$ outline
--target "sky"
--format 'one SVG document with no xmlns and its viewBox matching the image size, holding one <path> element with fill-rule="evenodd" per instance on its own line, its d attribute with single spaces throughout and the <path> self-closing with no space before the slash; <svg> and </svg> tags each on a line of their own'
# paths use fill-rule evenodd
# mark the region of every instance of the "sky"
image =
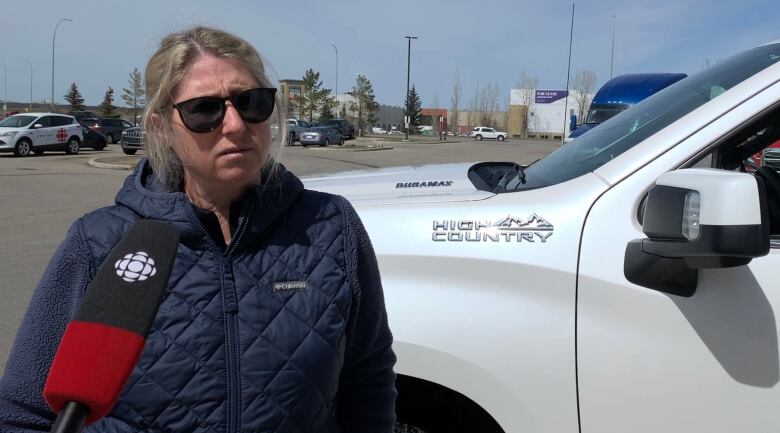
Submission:
<svg viewBox="0 0 780 433">
<path fill-rule="evenodd" d="M 537 79 L 540 89 L 566 89 L 572 2 L 555 0 L 498 0 L 466 1 L 455 0 L 395 1 L 354 0 L 306 1 L 154 0 L 16 1 L 6 0 L 0 19 L 3 36 L 0 58 L 6 65 L 5 88 L 7 100 L 25 102 L 30 98 L 30 69 L 23 59 L 32 65 L 32 94 L 34 102 L 52 98 L 52 36 L 58 21 L 65 17 L 74 21 L 61 23 L 56 33 L 54 99 L 60 104 L 71 83 L 76 82 L 88 105 L 99 105 L 108 86 L 115 90 L 115 105 L 125 105 L 119 97 L 134 67 L 142 71 L 164 35 L 200 23 L 228 30 L 251 42 L 272 66 L 274 79 L 300 79 L 309 67 L 320 73 L 324 86 L 343 93 L 353 87 L 357 74 L 364 74 L 372 83 L 378 103 L 401 106 L 406 87 L 407 59 L 407 34 L 419 37 L 411 45 L 411 83 L 415 85 L 426 108 L 450 108 L 454 75 L 460 74 L 462 108 L 478 88 L 492 82 L 498 84 L 504 106 L 521 72 Z M 609 79 L 614 24 L 614 75 L 641 72 L 693 72 L 745 49 L 780 38 L 780 2 L 776 0 L 595 0 L 575 2 L 571 70 L 594 70 L 598 87 Z"/>
</svg>

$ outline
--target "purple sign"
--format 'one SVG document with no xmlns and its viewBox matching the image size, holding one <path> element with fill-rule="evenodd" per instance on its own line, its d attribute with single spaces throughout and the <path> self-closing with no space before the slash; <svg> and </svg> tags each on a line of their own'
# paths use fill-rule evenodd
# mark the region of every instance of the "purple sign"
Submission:
<svg viewBox="0 0 780 433">
<path fill-rule="evenodd" d="M 564 98 L 568 95 L 568 91 L 558 90 L 535 90 L 535 103 L 540 104 L 551 103 Z"/>
</svg>

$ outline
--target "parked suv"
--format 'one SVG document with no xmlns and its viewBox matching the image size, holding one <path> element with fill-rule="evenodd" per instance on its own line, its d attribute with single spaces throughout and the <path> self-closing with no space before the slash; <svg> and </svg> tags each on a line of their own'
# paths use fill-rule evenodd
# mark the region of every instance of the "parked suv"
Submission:
<svg viewBox="0 0 780 433">
<path fill-rule="evenodd" d="M 507 137 L 507 133 L 505 132 L 498 131 L 493 128 L 485 127 L 475 127 L 471 132 L 470 136 L 474 137 L 476 140 L 480 141 L 484 139 L 496 139 L 499 141 L 503 141 Z"/>
<path fill-rule="evenodd" d="M 140 149 L 144 149 L 144 132 L 142 127 L 138 126 L 139 127 L 130 127 L 121 132 L 121 141 L 120 141 L 123 153 L 129 155 L 133 155 Z"/>
<path fill-rule="evenodd" d="M 347 120 L 343 119 L 332 119 L 324 122 L 323 125 L 328 126 L 334 126 L 341 134 L 345 139 L 354 139 L 355 135 L 355 129 Z"/>
<path fill-rule="evenodd" d="M 88 118 L 97 118 L 98 116 L 94 113 L 90 111 L 71 111 L 67 114 L 76 118 L 76 120 L 80 122 L 81 121 Z"/>
<path fill-rule="evenodd" d="M 100 133 L 105 136 L 107 143 L 114 143 L 118 142 L 121 135 L 124 130 L 133 127 L 132 124 L 125 120 L 114 118 L 86 118 L 80 121 L 84 125 Z"/>
<path fill-rule="evenodd" d="M 47 150 L 64 150 L 68 154 L 75 154 L 79 152 L 83 139 L 81 127 L 74 117 L 55 113 L 26 113 L 11 116 L 0 121 L 0 152 L 13 152 L 16 156 L 27 157 L 30 153 L 41 154 Z"/>
</svg>

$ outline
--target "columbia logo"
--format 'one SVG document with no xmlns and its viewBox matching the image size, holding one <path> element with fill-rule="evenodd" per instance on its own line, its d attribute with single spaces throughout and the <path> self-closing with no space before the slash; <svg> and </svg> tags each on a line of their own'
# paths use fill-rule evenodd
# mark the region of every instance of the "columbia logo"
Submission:
<svg viewBox="0 0 780 433">
<path fill-rule="evenodd" d="M 116 274 L 124 280 L 128 282 L 143 281 L 155 275 L 156 271 L 154 259 L 144 252 L 137 252 L 126 255 L 115 263 Z"/>
<path fill-rule="evenodd" d="M 303 290 L 307 289 L 307 281 L 286 281 L 282 282 L 273 282 L 273 291 L 275 292 L 295 290 Z"/>
</svg>

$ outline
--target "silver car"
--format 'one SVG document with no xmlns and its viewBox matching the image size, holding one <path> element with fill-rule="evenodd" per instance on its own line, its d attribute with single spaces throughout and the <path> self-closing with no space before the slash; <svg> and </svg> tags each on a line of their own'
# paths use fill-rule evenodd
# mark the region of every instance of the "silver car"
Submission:
<svg viewBox="0 0 780 433">
<path fill-rule="evenodd" d="M 306 129 L 306 130 L 300 134 L 299 140 L 302 146 L 315 145 L 326 146 L 330 144 L 337 144 L 340 146 L 344 144 L 344 139 L 337 129 L 327 126 L 317 126 Z"/>
</svg>

